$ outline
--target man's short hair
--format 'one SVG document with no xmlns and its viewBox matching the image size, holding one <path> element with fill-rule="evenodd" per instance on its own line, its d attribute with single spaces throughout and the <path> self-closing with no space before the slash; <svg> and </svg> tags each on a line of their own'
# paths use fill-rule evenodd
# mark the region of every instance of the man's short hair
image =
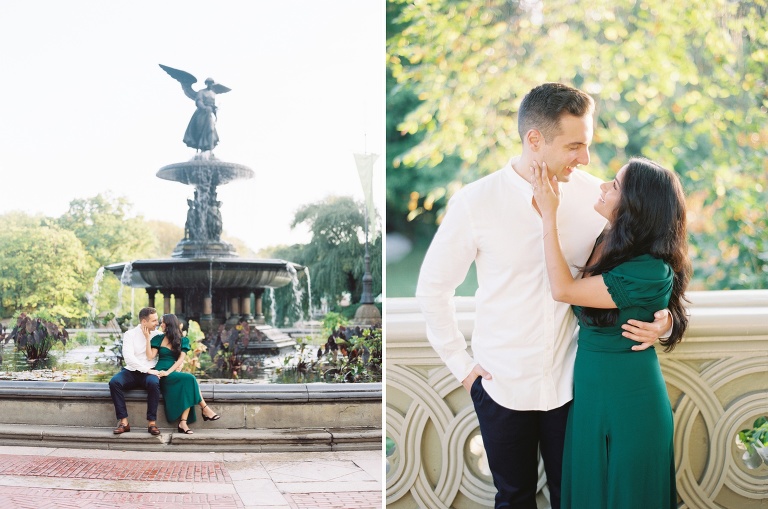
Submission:
<svg viewBox="0 0 768 509">
<path fill-rule="evenodd" d="M 140 310 L 139 315 L 138 315 L 140 320 L 144 320 L 149 318 L 150 315 L 155 314 L 157 313 L 156 309 L 152 307 L 145 307 Z"/>
<path fill-rule="evenodd" d="M 536 129 L 541 132 L 544 137 L 545 141 L 549 142 L 560 133 L 560 119 L 563 115 L 568 114 L 578 117 L 582 117 L 593 112 L 594 108 L 594 101 L 588 94 L 575 88 L 559 83 L 545 83 L 534 88 L 526 95 L 521 103 L 518 113 L 518 129 L 521 140 L 524 140 L 526 133 L 532 129 Z"/>
</svg>

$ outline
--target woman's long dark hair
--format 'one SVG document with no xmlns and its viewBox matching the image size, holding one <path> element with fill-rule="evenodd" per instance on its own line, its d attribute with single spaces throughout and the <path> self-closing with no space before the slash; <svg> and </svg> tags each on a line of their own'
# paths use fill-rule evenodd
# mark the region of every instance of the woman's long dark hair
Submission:
<svg viewBox="0 0 768 509">
<path fill-rule="evenodd" d="M 684 293 L 690 279 L 692 270 L 688 255 L 685 200 L 681 184 L 676 174 L 647 159 L 637 157 L 630 160 L 624 172 L 620 190 L 621 195 L 610 227 L 598 241 L 605 243 L 600 257 L 593 265 L 582 268 L 582 272 L 592 275 L 605 273 L 625 262 L 643 254 L 649 254 L 668 263 L 674 272 L 673 288 L 668 307 L 674 320 L 672 332 L 668 339 L 659 341 L 669 353 L 682 338 L 688 325 L 688 317 L 683 305 Z M 599 326 L 615 325 L 618 315 L 618 309 L 583 308 L 582 317 L 592 324 Z"/>
<path fill-rule="evenodd" d="M 165 336 L 170 343 L 172 352 L 175 359 L 178 359 L 181 353 L 181 340 L 182 336 L 180 327 L 180 323 L 177 317 L 173 314 L 166 314 L 162 316 L 162 321 L 165 325 Z"/>
</svg>

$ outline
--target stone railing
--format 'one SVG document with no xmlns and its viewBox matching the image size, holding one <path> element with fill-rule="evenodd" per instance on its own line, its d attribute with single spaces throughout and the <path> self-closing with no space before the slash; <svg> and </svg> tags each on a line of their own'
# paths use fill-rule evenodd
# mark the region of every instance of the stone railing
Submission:
<svg viewBox="0 0 768 509">
<path fill-rule="evenodd" d="M 747 469 L 734 442 L 735 435 L 761 415 L 768 415 L 768 290 L 719 292 L 693 292 L 689 293 L 691 320 L 686 339 L 671 353 L 665 354 L 657 347 L 674 413 L 677 486 L 682 509 L 746 509 L 763 507 L 768 493 L 768 467 L 763 465 L 754 470 Z M 495 490 L 488 472 L 476 417 L 469 396 L 442 363 L 425 338 L 425 324 L 414 299 L 388 299 L 386 305 L 386 436 L 395 441 L 395 453 L 388 458 L 387 508 L 469 508 L 492 507 Z M 474 298 L 458 298 L 456 303 L 459 325 L 466 338 L 470 338 L 474 319 Z M 539 495 L 540 507 L 548 507 L 543 469 L 540 464 Z M 639 429 L 638 433 L 653 432 Z"/>
</svg>

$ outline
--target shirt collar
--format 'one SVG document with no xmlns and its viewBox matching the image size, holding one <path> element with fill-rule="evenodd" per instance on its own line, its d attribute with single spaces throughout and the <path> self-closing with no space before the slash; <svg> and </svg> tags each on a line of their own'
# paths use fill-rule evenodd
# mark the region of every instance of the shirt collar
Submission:
<svg viewBox="0 0 768 509">
<path fill-rule="evenodd" d="M 518 174 L 512 166 L 512 160 L 511 158 L 502 169 L 508 180 L 512 185 L 522 193 L 525 198 L 529 201 L 533 199 L 533 191 L 531 182 Z M 568 185 L 558 185 L 560 198 L 564 193 L 564 189 Z"/>
<path fill-rule="evenodd" d="M 521 192 L 526 199 L 531 200 L 533 197 L 533 192 L 531 182 L 526 180 L 518 174 L 512 166 L 512 160 L 511 158 L 502 169 L 509 182 L 517 189 Z"/>
</svg>

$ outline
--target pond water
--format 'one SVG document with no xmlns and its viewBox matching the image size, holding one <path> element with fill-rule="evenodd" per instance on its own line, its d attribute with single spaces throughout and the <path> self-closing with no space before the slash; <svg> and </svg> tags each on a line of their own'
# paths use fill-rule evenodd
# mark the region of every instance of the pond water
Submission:
<svg viewBox="0 0 768 509">
<path fill-rule="evenodd" d="M 57 349 L 50 352 L 47 360 L 31 365 L 27 361 L 23 352 L 15 352 L 12 345 L 6 345 L 0 357 L 0 380 L 92 382 L 108 382 L 120 368 L 114 355 L 106 345 L 78 345 L 65 350 Z M 237 378 L 224 378 L 206 354 L 201 355 L 202 370 L 198 370 L 195 374 L 202 384 L 208 381 L 219 383 L 307 383 L 324 381 L 321 373 L 301 373 L 295 368 L 301 357 L 298 352 L 282 356 L 270 357 L 264 356 L 248 358 L 241 369 L 237 371 Z"/>
<path fill-rule="evenodd" d="M 320 334 L 299 330 L 300 338 L 294 350 L 276 355 L 262 355 L 244 354 L 237 350 L 237 355 L 227 352 L 225 347 L 220 348 L 213 359 L 201 340 L 192 339 L 192 347 L 183 371 L 192 372 L 201 382 L 212 381 L 219 383 L 283 384 L 324 382 L 339 383 L 382 382 L 380 331 L 371 336 L 372 343 L 364 342 L 360 350 L 360 343 L 348 353 L 341 345 L 336 353 L 328 352 L 327 345 L 331 343 Z M 85 382 L 107 382 L 122 368 L 118 356 L 121 347 L 118 331 L 103 330 L 70 332 L 70 339 L 65 346 L 56 342 L 45 360 L 32 363 L 26 360 L 25 353 L 16 351 L 14 343 L 0 344 L 0 380 L 27 380 Z M 369 351 L 378 354 L 369 356 Z M 319 355 L 324 348 L 325 354 Z"/>
</svg>

